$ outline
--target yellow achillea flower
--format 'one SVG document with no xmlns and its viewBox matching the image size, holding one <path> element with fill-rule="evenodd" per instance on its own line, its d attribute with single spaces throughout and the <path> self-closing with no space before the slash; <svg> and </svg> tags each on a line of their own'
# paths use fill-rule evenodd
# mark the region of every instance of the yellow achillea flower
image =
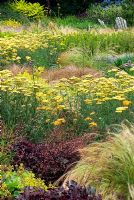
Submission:
<svg viewBox="0 0 134 200">
<path fill-rule="evenodd" d="M 15 53 L 18 51 L 16 49 L 12 49 L 12 52 Z"/>
<path fill-rule="evenodd" d="M 96 112 L 91 112 L 90 115 L 94 115 L 95 113 Z"/>
<path fill-rule="evenodd" d="M 55 108 L 60 111 L 66 108 L 65 107 L 64 105 L 59 105 Z"/>
<path fill-rule="evenodd" d="M 48 119 L 45 121 L 46 123 L 50 122 L 50 119 Z"/>
<path fill-rule="evenodd" d="M 90 127 L 97 127 L 97 123 L 96 122 L 93 122 L 89 123 Z"/>
<path fill-rule="evenodd" d="M 37 107 L 36 110 L 39 111 L 37 110 L 42 110 L 42 108 L 41 107 Z"/>
<path fill-rule="evenodd" d="M 86 99 L 83 101 L 87 104 L 92 104 L 92 100 L 88 99 Z"/>
<path fill-rule="evenodd" d="M 25 57 L 27 61 L 30 61 L 31 59 L 31 57 L 29 56 L 27 56 Z"/>
<path fill-rule="evenodd" d="M 122 102 L 123 106 L 129 106 L 132 102 L 128 100 L 125 100 Z"/>
<path fill-rule="evenodd" d="M 95 103 L 98 104 L 102 104 L 102 102 L 103 101 L 99 100 Z"/>
<path fill-rule="evenodd" d="M 120 113 L 121 113 L 127 109 L 129 107 L 125 106 L 127 107 L 117 107 L 115 112 Z"/>
<path fill-rule="evenodd" d="M 116 72 L 120 71 L 116 68 L 112 68 L 114 69 L 107 71 L 110 72 Z"/>
<path fill-rule="evenodd" d="M 86 117 L 85 120 L 88 121 L 89 121 L 93 119 L 90 117 Z"/>
<path fill-rule="evenodd" d="M 65 119 L 64 118 L 60 118 L 53 122 L 54 125 L 57 126 L 62 124 L 65 123 Z"/>
<path fill-rule="evenodd" d="M 134 71 L 134 67 L 133 67 L 129 69 L 131 70 L 129 71 Z"/>
</svg>

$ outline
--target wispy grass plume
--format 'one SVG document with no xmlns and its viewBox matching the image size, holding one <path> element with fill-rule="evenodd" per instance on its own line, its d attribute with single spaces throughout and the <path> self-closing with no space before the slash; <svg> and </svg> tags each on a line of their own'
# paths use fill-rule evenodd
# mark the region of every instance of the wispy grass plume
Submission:
<svg viewBox="0 0 134 200">
<path fill-rule="evenodd" d="M 77 164 L 67 175 L 67 179 L 75 180 L 83 185 L 86 184 L 86 185 L 91 184 L 95 186 L 98 191 L 103 195 L 103 199 L 107 199 L 111 198 L 115 200 L 119 198 L 123 198 L 124 200 L 129 199 L 134 199 L 134 136 L 133 131 L 134 133 L 134 127 L 129 128 L 123 124 L 123 129 L 121 133 L 115 135 L 105 142 L 99 143 L 94 144 L 81 150 L 81 160 Z"/>
</svg>

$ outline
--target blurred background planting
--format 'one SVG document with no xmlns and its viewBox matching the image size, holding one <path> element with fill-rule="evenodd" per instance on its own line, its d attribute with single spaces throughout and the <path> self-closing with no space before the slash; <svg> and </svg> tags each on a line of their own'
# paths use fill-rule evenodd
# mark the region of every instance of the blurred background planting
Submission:
<svg viewBox="0 0 134 200">
<path fill-rule="evenodd" d="M 134 116 L 134 0 L 36 0 L 1 0 L 0 5 L 0 200 L 40 200 L 44 199 L 67 200 L 106 200 L 110 199 L 117 200 L 134 200 L 134 194 Z"/>
</svg>

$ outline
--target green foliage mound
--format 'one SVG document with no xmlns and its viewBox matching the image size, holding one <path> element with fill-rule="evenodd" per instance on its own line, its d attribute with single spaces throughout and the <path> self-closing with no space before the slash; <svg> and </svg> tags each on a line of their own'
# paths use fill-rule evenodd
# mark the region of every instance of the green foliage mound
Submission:
<svg viewBox="0 0 134 200">
<path fill-rule="evenodd" d="M 26 16 L 27 18 L 32 19 L 37 19 L 35 20 L 41 19 L 44 15 L 44 10 L 43 6 L 42 6 L 38 3 L 32 3 L 28 2 L 28 3 L 24 0 L 18 0 L 20 1 L 15 0 L 12 4 L 11 2 L 11 6 L 14 10 L 19 12 Z"/>
<path fill-rule="evenodd" d="M 40 179 L 36 179 L 34 174 L 33 173 L 28 171 L 23 168 L 23 165 L 19 165 L 21 166 L 16 170 L 15 170 L 10 166 L 6 166 L 0 165 L 0 198 L 9 197 L 15 197 L 19 196 L 20 193 L 23 192 L 24 188 L 28 186 L 33 187 L 39 188 L 45 190 L 47 190 L 47 187 L 44 182 Z"/>
</svg>

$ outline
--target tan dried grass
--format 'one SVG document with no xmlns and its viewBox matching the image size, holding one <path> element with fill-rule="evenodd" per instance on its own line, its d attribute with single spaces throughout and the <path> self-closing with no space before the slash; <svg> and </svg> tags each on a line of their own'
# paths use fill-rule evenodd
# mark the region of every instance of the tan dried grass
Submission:
<svg viewBox="0 0 134 200">
<path fill-rule="evenodd" d="M 47 82 L 51 82 L 56 81 L 63 78 L 69 78 L 73 76 L 80 77 L 84 75 L 90 74 L 94 76 L 95 77 L 99 77 L 101 76 L 101 72 L 94 70 L 96 69 L 86 68 L 81 68 L 74 66 L 67 66 L 63 68 L 52 69 L 46 70 L 45 69 L 41 76 L 45 79 L 49 81 Z M 12 66 L 8 69 L 15 75 L 19 73 L 23 73 L 25 71 L 29 71 L 27 72 L 32 73 L 32 69 L 30 67 L 24 68 L 26 67 L 22 67 L 15 65 Z"/>
</svg>

